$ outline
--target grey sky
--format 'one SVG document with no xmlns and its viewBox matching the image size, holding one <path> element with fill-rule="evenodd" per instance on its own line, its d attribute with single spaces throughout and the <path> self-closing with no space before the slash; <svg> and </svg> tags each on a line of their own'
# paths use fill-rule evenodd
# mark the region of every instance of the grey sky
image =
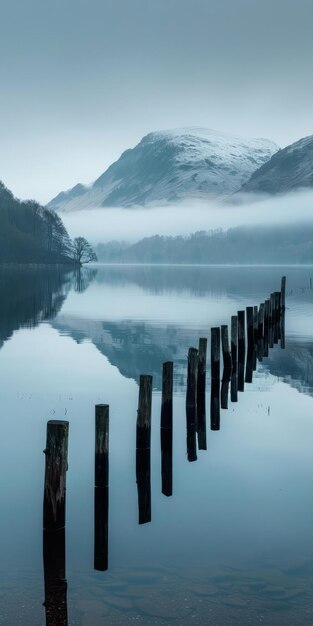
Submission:
<svg viewBox="0 0 313 626">
<path fill-rule="evenodd" d="M 194 125 L 208 127 L 240 135 L 268 137 L 283 145 L 313 132 L 312 112 L 313 96 L 313 40 L 312 36 L 313 0 L 0 0 L 0 138 L 0 179 L 20 197 L 33 197 L 44 202 L 60 191 L 77 183 L 93 181 L 125 149 L 135 144 L 148 131 L 165 128 Z"/>
</svg>

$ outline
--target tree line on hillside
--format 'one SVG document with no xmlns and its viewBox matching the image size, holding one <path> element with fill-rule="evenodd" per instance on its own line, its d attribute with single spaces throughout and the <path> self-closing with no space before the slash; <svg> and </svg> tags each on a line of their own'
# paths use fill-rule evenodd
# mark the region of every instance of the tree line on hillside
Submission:
<svg viewBox="0 0 313 626">
<path fill-rule="evenodd" d="M 208 232 L 200 231 L 188 236 L 159 236 L 147 237 L 132 245 L 116 242 L 98 245 L 96 250 L 99 261 L 110 263 L 171 263 L 210 264 L 273 264 L 277 263 L 304 264 L 313 263 L 313 223 L 296 225 L 245 227 L 236 227 L 226 231 L 218 230 Z"/>
<path fill-rule="evenodd" d="M 71 240 L 60 216 L 54 211 L 42 206 L 33 200 L 27 201 L 19 201 L 0 181 L 0 263 L 58 263 L 76 265 L 80 265 L 85 262 L 98 260 L 90 245 L 85 238 L 79 237 Z"/>
</svg>

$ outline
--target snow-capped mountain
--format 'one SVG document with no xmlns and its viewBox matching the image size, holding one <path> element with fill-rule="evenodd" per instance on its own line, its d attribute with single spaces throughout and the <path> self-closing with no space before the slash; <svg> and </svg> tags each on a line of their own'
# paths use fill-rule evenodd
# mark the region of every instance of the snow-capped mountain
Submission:
<svg viewBox="0 0 313 626">
<path fill-rule="evenodd" d="M 308 188 L 313 187 L 313 135 L 302 139 L 280 150 L 272 156 L 270 160 L 253 173 L 249 181 L 243 185 L 242 191 L 266 193 L 271 194 L 283 193 L 301 188 Z"/>
<path fill-rule="evenodd" d="M 137 146 L 124 152 L 118 160 L 114 163 L 90 186 L 78 185 L 71 189 L 58 195 L 48 204 L 49 208 L 62 211 L 68 211 L 96 207 L 115 206 L 128 207 L 138 205 L 165 204 L 192 197 L 225 196 L 238 190 L 250 177 L 252 173 L 267 161 L 278 149 L 277 144 L 265 139 L 243 139 L 212 130 L 196 128 L 185 128 L 151 133 L 143 138 Z"/>
</svg>

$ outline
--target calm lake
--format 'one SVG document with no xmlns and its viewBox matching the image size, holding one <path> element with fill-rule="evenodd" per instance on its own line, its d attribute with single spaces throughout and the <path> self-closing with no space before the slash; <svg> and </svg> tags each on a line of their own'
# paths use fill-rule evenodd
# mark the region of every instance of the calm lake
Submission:
<svg viewBox="0 0 313 626">
<path fill-rule="evenodd" d="M 39 268 L 0 270 L 0 378 L 1 414 L 0 461 L 1 500 L 0 623 L 10 626 L 41 626 L 46 625 L 42 549 L 42 508 L 46 422 L 52 419 L 69 420 L 69 465 L 67 476 L 66 562 L 68 625 L 88 626 L 142 624 L 214 626 L 233 624 L 300 625 L 313 621 L 313 267 L 241 267 L 99 266 L 82 271 L 82 276 Z M 199 337 L 210 337 L 210 327 L 228 324 L 238 310 L 261 302 L 279 288 L 282 274 L 287 276 L 286 305 L 286 346 L 283 351 L 278 343 L 258 365 L 253 380 L 221 416 L 221 431 L 210 431 L 210 358 L 207 371 L 207 451 L 198 451 L 198 462 L 188 463 L 186 452 L 186 414 L 185 407 L 188 347 L 198 345 Z M 110 404 L 110 464 L 109 571 L 93 571 L 94 448 L 94 404 Z M 139 526 L 136 478 L 136 425 L 139 374 L 153 374 L 151 469 L 152 523 Z M 161 494 L 160 421 L 162 362 L 174 360 L 174 429 L 173 496 L 169 498 Z"/>
</svg>

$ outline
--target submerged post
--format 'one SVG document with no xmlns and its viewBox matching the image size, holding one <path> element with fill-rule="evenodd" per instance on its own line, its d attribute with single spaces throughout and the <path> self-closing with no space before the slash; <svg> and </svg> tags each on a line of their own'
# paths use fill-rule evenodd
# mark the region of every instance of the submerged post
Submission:
<svg viewBox="0 0 313 626">
<path fill-rule="evenodd" d="M 231 402 L 237 402 L 238 398 L 237 389 L 237 370 L 238 348 L 238 316 L 231 316 L 231 352 L 232 364 L 231 387 Z"/>
<path fill-rule="evenodd" d="M 206 424 L 206 398 L 205 394 L 206 388 L 206 371 L 207 349 L 207 338 L 199 338 L 198 361 L 197 384 L 197 422 L 198 444 L 199 450 L 207 450 Z"/>
<path fill-rule="evenodd" d="M 211 329 L 211 430 L 220 430 L 220 327 L 216 327 Z"/>
<path fill-rule="evenodd" d="M 187 433 L 187 453 L 188 461 L 192 462 L 197 460 L 196 431 L 197 422 L 196 407 L 197 381 L 198 357 L 198 350 L 194 348 L 189 348 L 188 357 L 187 389 L 186 400 L 186 411 Z"/>
<path fill-rule="evenodd" d="M 285 302 L 286 284 L 286 276 L 283 276 L 281 279 L 281 311 L 283 312 L 285 309 Z"/>
<path fill-rule="evenodd" d="M 68 622 L 67 613 L 67 582 L 65 576 L 65 524 L 66 502 L 66 475 L 68 464 L 68 441 L 69 423 L 65 421 L 51 420 L 47 424 L 45 459 L 44 499 L 43 506 L 43 554 L 45 589 L 45 600 L 46 626 L 67 626 Z"/>
<path fill-rule="evenodd" d="M 138 494 L 139 524 L 143 524 L 151 521 L 151 492 L 150 469 L 151 428 L 152 389 L 152 376 L 148 375 L 140 375 L 139 395 L 137 417 L 136 440 L 136 475 Z"/>
<path fill-rule="evenodd" d="M 221 409 L 228 409 L 228 397 L 229 383 L 231 375 L 232 367 L 232 359 L 229 345 L 228 330 L 228 325 L 221 325 L 221 338 L 223 358 L 223 370 L 221 392 Z"/>
<path fill-rule="evenodd" d="M 162 381 L 162 394 L 161 417 L 161 467 L 162 493 L 167 496 L 172 496 L 172 468 L 173 446 L 173 362 L 167 362 L 163 364 Z"/>
<path fill-rule="evenodd" d="M 237 312 L 238 318 L 238 391 L 244 392 L 244 378 L 245 356 L 245 311 L 241 310 Z"/>
<path fill-rule="evenodd" d="M 95 406 L 95 478 L 94 501 L 94 569 L 100 571 L 105 571 L 108 567 L 108 523 L 109 501 L 109 406 L 104 404 L 99 404 Z"/>
</svg>

